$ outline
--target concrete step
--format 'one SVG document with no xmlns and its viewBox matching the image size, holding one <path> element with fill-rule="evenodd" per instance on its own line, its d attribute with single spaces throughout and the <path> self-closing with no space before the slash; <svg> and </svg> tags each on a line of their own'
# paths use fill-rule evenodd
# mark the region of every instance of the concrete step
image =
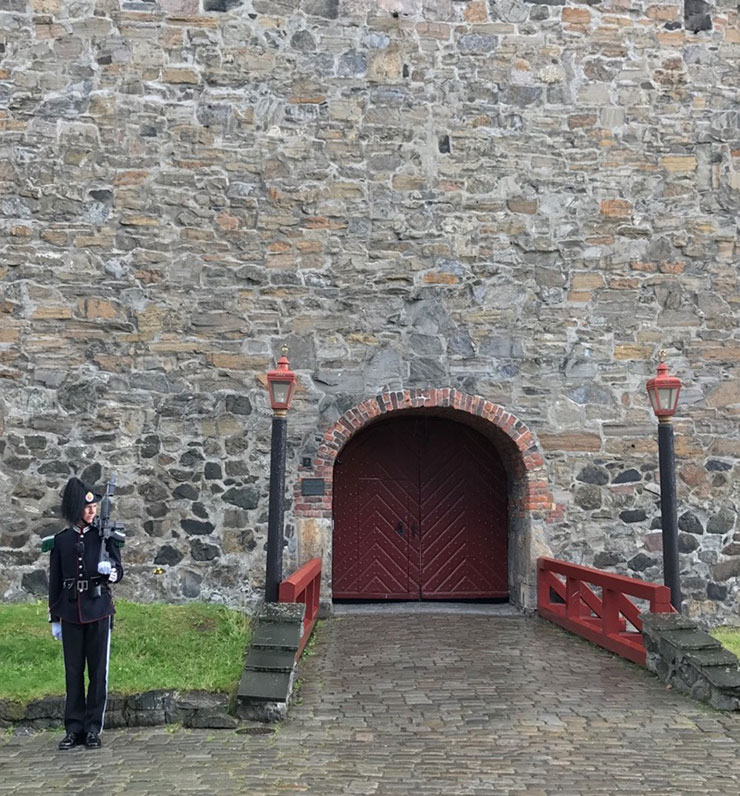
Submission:
<svg viewBox="0 0 740 796">
<path fill-rule="evenodd" d="M 266 649 L 252 647 L 247 655 L 244 670 L 261 671 L 288 672 L 292 671 L 295 664 L 295 651 L 271 648 Z"/>
<path fill-rule="evenodd" d="M 292 672 L 274 672 L 245 670 L 240 681 L 236 697 L 241 700 L 287 702 L 290 691 Z"/>
</svg>

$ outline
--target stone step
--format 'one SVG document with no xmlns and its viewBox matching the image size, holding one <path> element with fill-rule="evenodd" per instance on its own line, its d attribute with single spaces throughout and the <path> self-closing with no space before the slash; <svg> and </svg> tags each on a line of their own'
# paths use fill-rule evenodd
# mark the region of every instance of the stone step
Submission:
<svg viewBox="0 0 740 796">
<path fill-rule="evenodd" d="M 245 670 L 262 671 L 287 672 L 292 671 L 295 664 L 295 650 L 285 650 L 278 648 L 256 648 L 252 647 L 247 656 L 244 667 Z"/>
<path fill-rule="evenodd" d="M 709 648 L 699 650 L 686 654 L 685 659 L 692 665 L 701 667 L 706 666 L 727 666 L 737 668 L 738 660 L 736 656 L 724 647 L 720 648 Z"/>
<path fill-rule="evenodd" d="M 298 624 L 290 623 L 269 622 L 265 623 L 260 622 L 255 629 L 251 647 L 258 649 L 279 649 L 296 651 L 299 645 L 302 627 Z"/>
<path fill-rule="evenodd" d="M 287 702 L 290 691 L 292 672 L 273 672 L 245 670 L 240 681 L 236 697 L 241 700 Z"/>
</svg>

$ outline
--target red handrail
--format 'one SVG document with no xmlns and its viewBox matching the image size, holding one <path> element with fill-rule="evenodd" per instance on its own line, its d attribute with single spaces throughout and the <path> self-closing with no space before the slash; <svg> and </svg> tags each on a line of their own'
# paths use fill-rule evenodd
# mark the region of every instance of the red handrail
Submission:
<svg viewBox="0 0 740 796">
<path fill-rule="evenodd" d="M 321 576 L 321 559 L 317 557 L 310 560 L 289 577 L 280 583 L 278 599 L 282 603 L 288 602 L 303 603 L 305 607 L 303 627 L 296 660 L 300 657 L 315 625 L 318 617 Z"/>
<path fill-rule="evenodd" d="M 639 608 L 627 596 L 650 601 L 650 613 L 671 613 L 676 612 L 670 602 L 670 591 L 667 587 L 542 556 L 538 561 L 538 611 L 539 615 L 613 652 L 644 666 L 646 659 Z M 593 590 L 592 585 L 601 588 L 601 596 Z M 636 629 L 628 630 L 627 622 Z"/>
</svg>

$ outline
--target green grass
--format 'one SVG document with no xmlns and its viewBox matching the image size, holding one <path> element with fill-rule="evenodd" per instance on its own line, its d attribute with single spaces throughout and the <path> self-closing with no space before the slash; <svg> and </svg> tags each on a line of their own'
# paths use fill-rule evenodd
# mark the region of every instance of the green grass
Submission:
<svg viewBox="0 0 740 796">
<path fill-rule="evenodd" d="M 733 653 L 740 658 L 740 628 L 734 627 L 735 628 L 726 627 L 724 628 L 718 628 L 712 631 L 711 634 Z"/>
<path fill-rule="evenodd" d="M 234 689 L 241 673 L 249 634 L 248 621 L 244 614 L 217 605 L 192 603 L 187 605 L 139 604 L 118 600 L 111 646 L 109 688 L 111 692 L 129 694 L 155 689 L 220 691 L 228 693 Z M 46 605 L 28 604 L 0 605 L 0 699 L 11 699 L 25 702 L 47 695 L 64 694 L 64 670 L 61 644 L 51 637 Z"/>
</svg>

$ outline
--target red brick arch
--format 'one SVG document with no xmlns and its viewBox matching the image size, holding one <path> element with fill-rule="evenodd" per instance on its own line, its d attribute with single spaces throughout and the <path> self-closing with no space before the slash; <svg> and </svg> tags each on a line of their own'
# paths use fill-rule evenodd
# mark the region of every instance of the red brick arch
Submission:
<svg viewBox="0 0 740 796">
<path fill-rule="evenodd" d="M 545 460 L 535 436 L 521 420 L 505 408 L 482 397 L 447 388 L 387 392 L 365 400 L 348 411 L 326 430 L 311 467 L 299 471 L 295 487 L 294 518 L 296 522 L 298 565 L 317 555 L 323 560 L 322 595 L 331 595 L 331 561 L 333 545 L 332 503 L 334 466 L 338 454 L 356 433 L 385 417 L 397 416 L 403 413 L 436 415 L 464 423 L 486 436 L 496 448 L 509 476 L 509 586 L 512 603 L 530 611 L 536 609 L 537 556 L 552 554 L 547 542 L 547 527 L 563 518 L 564 506 L 556 503 L 549 488 Z M 307 478 L 324 479 L 323 495 L 311 496 L 302 494 L 301 482 Z"/>
<path fill-rule="evenodd" d="M 511 509 L 520 517 L 537 517 L 551 521 L 562 509 L 555 504 L 548 485 L 544 458 L 534 435 L 524 423 L 505 408 L 480 396 L 467 394 L 451 388 L 419 389 L 389 392 L 367 399 L 348 411 L 325 432 L 311 469 L 302 471 L 296 485 L 295 518 L 331 518 L 333 474 L 335 460 L 340 451 L 357 432 L 383 417 L 408 412 L 418 413 L 422 411 L 450 417 L 470 425 L 488 436 L 495 445 L 510 475 L 516 481 Z M 304 478 L 323 478 L 325 493 L 321 496 L 301 496 L 300 480 Z"/>
</svg>

